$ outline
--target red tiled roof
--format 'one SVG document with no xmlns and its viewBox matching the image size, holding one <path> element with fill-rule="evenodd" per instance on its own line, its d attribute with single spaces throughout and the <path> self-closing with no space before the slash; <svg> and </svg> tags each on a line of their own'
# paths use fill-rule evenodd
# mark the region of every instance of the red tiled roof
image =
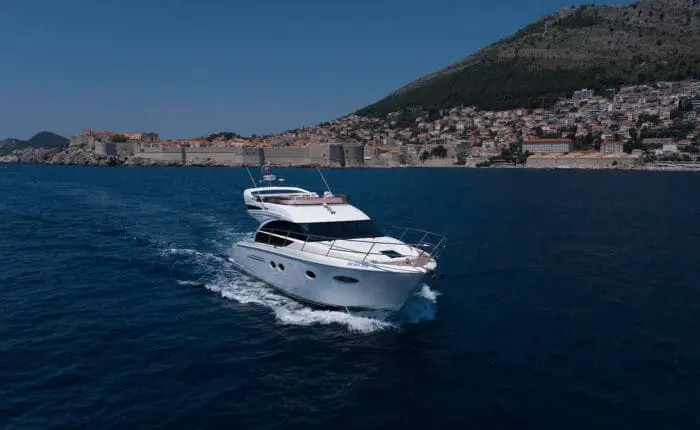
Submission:
<svg viewBox="0 0 700 430">
<path fill-rule="evenodd" d="M 563 142 L 570 143 L 573 141 L 569 139 L 549 138 L 544 138 L 540 139 L 536 138 L 534 139 L 527 139 L 523 141 L 526 143 L 552 143 L 556 142 L 559 143 Z"/>
</svg>

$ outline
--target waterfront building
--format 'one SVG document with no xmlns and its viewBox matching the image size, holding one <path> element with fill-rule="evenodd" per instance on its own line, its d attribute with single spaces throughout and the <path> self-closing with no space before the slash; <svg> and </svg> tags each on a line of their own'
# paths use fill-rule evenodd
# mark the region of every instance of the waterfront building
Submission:
<svg viewBox="0 0 700 430">
<path fill-rule="evenodd" d="M 665 154 L 675 154 L 679 152 L 677 144 L 673 143 L 666 143 L 668 144 L 663 144 L 662 150 L 664 155 Z"/>
<path fill-rule="evenodd" d="M 623 142 L 621 141 L 610 140 L 606 140 L 601 143 L 601 153 L 608 154 L 616 153 L 620 153 L 624 152 L 623 147 Z"/>
<path fill-rule="evenodd" d="M 573 142 L 568 139 L 559 139 L 553 138 L 551 139 L 528 139 L 523 142 L 523 152 L 529 152 L 533 154 L 554 154 L 558 153 L 561 154 L 573 151 Z"/>
</svg>

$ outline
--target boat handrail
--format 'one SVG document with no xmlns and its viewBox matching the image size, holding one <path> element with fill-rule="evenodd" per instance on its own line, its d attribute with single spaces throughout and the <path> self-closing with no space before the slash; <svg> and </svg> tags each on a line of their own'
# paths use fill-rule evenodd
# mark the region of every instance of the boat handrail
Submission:
<svg viewBox="0 0 700 430">
<path fill-rule="evenodd" d="M 400 245 L 395 242 L 379 241 L 360 238 L 346 238 L 330 237 L 283 229 L 259 229 L 256 234 L 261 233 L 268 236 L 267 244 L 271 245 L 273 237 L 292 242 L 302 244 L 300 251 L 313 252 L 319 255 L 329 256 L 331 251 L 346 253 L 352 253 L 362 255 L 362 260 L 344 258 L 336 254 L 332 257 L 354 262 L 366 262 L 369 257 L 373 255 L 387 257 L 383 252 L 372 252 L 377 245 Z M 401 239 L 401 244 L 420 250 L 419 256 L 413 258 L 411 266 L 415 267 L 419 261 L 438 257 L 447 244 L 447 238 L 442 235 L 424 230 L 402 227 L 388 227 L 402 229 L 402 238 L 415 232 L 422 237 L 417 243 L 406 242 Z M 338 241 L 370 244 L 368 251 L 351 249 L 337 244 Z M 323 244 L 329 248 L 323 253 L 314 252 L 314 248 L 307 248 L 308 243 L 330 242 L 329 244 Z M 376 264 L 394 264 L 391 262 L 379 263 L 369 260 Z M 410 261 L 412 257 L 407 257 Z"/>
<path fill-rule="evenodd" d="M 335 204 L 345 204 L 349 202 L 348 195 L 318 196 L 316 193 L 308 194 L 297 193 L 299 194 L 258 195 L 254 197 L 259 201 L 284 205 L 312 205 Z"/>
</svg>

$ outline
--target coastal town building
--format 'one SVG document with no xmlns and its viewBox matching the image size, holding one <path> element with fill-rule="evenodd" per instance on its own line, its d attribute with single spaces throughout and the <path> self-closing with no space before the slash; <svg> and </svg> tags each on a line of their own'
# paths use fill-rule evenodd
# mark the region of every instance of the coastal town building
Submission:
<svg viewBox="0 0 700 430">
<path fill-rule="evenodd" d="M 572 99 L 573 101 L 577 102 L 587 100 L 592 98 L 596 95 L 595 94 L 594 90 L 590 89 L 581 89 L 583 90 L 578 90 L 574 92 Z"/>
<path fill-rule="evenodd" d="M 601 144 L 600 152 L 606 154 L 620 153 L 624 152 L 624 144 L 622 141 L 610 140 L 604 140 Z"/>
<path fill-rule="evenodd" d="M 523 152 L 528 152 L 532 154 L 561 154 L 573 151 L 573 142 L 568 139 L 530 139 L 523 141 L 522 148 Z"/>
<path fill-rule="evenodd" d="M 216 163 L 230 165 L 256 165 L 264 162 L 284 166 L 318 165 L 340 167 L 369 166 L 451 166 L 472 165 L 488 161 L 499 162 L 502 153 L 512 152 L 545 156 L 585 151 L 588 155 L 599 143 L 599 151 L 592 151 L 602 156 L 621 154 L 627 142 L 634 142 L 631 148 L 644 148 L 648 155 L 654 153 L 659 157 L 670 156 L 679 152 L 696 158 L 700 126 L 700 82 L 689 80 L 680 82 L 660 82 L 644 85 L 629 85 L 596 94 L 592 89 L 579 89 L 569 98 L 562 98 L 536 109 L 521 108 L 498 111 L 483 110 L 472 106 L 453 106 L 430 111 L 416 107 L 390 113 L 385 117 L 370 117 L 350 115 L 319 124 L 271 135 L 244 137 L 229 132 L 203 137 L 163 140 L 153 131 L 127 133 L 87 130 L 71 139 L 71 146 L 95 151 L 101 154 L 134 156 L 174 163 Z M 545 158 L 533 158 L 532 165 L 545 165 L 552 162 Z M 577 156 L 576 160 L 587 160 L 596 158 Z M 628 161 L 624 159 L 616 165 L 622 165 Z"/>
<path fill-rule="evenodd" d="M 666 143 L 668 144 L 663 144 L 662 149 L 662 153 L 665 154 L 675 154 L 679 152 L 678 145 L 673 143 Z"/>
</svg>

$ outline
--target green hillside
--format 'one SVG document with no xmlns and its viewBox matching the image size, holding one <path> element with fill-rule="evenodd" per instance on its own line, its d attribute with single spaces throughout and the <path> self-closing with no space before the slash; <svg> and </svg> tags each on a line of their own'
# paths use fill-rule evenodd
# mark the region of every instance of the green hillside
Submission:
<svg viewBox="0 0 700 430">
<path fill-rule="evenodd" d="M 38 133 L 28 140 L 29 146 L 37 148 L 41 147 L 44 148 L 51 148 L 64 147 L 69 145 L 70 141 L 69 139 L 54 133 L 46 131 L 41 131 L 43 132 Z"/>
<path fill-rule="evenodd" d="M 411 106 L 432 107 L 445 107 L 459 105 L 473 105 L 485 109 L 502 109 L 543 106 L 550 104 L 558 97 L 570 95 L 572 91 L 582 88 L 601 89 L 612 86 L 662 80 L 680 80 L 690 78 L 700 78 L 700 0 L 650 0 L 632 4 L 619 6 L 583 6 L 568 8 L 547 16 L 522 29 L 510 37 L 487 47 L 446 68 L 412 82 L 379 101 L 358 111 L 362 115 L 382 115 Z"/>
<path fill-rule="evenodd" d="M 11 139 L 0 140 L 0 155 L 6 155 L 12 153 L 12 151 L 31 147 L 36 148 L 59 148 L 69 146 L 70 140 L 64 137 L 54 133 L 44 131 L 39 133 L 38 133 L 28 140 Z"/>
</svg>

